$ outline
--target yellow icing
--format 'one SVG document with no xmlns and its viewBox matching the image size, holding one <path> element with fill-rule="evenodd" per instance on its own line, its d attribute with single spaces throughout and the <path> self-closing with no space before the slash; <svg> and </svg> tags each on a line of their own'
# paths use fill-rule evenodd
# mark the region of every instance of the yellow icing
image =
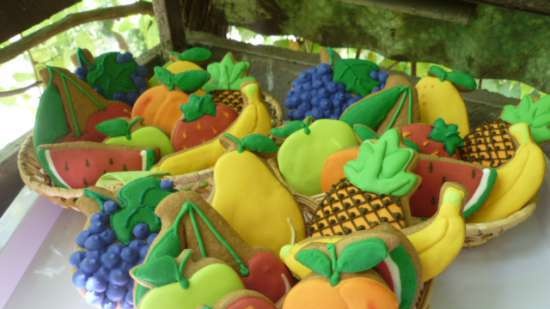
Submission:
<svg viewBox="0 0 550 309">
<path fill-rule="evenodd" d="M 193 148 L 175 153 L 165 157 L 152 169 L 156 171 L 169 173 L 173 175 L 184 174 L 212 167 L 225 150 L 217 137 L 211 141 Z M 232 126 L 226 132 L 240 138 L 252 133 L 268 134 L 271 129 L 271 119 L 268 111 L 260 97 L 261 93 L 257 83 L 251 83 L 243 86 L 241 90 L 244 93 L 248 103 Z"/>
<path fill-rule="evenodd" d="M 296 253 L 302 248 L 310 244 L 315 242 L 320 243 L 335 243 L 343 238 L 343 236 L 332 236 L 328 237 L 324 237 L 308 238 L 295 244 L 290 245 L 286 245 L 282 247 L 279 253 L 280 257 L 289 269 L 298 279 L 302 279 L 311 274 L 311 270 L 303 265 L 295 259 Z"/>
<path fill-rule="evenodd" d="M 450 81 L 442 81 L 436 77 L 426 76 L 421 79 L 416 85 L 419 101 L 420 121 L 429 124 L 433 124 L 437 118 L 443 118 L 446 122 L 458 125 L 460 136 L 464 136 L 470 132 L 468 113 L 462 97 L 460 93 Z"/>
<path fill-rule="evenodd" d="M 174 152 L 173 147 L 168 136 L 159 129 L 155 127 L 143 127 L 131 133 L 131 139 L 127 139 L 125 136 L 121 136 L 117 137 L 108 138 L 103 142 L 107 144 L 129 146 L 133 146 L 141 148 L 156 148 L 160 150 L 160 155 L 164 156 Z"/>
<path fill-rule="evenodd" d="M 538 192 L 543 182 L 544 176 L 546 169 L 546 160 L 543 152 L 537 144 L 530 137 L 528 125 L 524 123 L 512 125 L 509 129 L 510 134 L 515 138 L 519 145 L 513 158 L 509 161 L 497 169 L 497 179 L 492 191 L 486 203 L 475 213 L 469 218 L 469 222 L 485 222 L 503 219 L 520 209 L 532 200 Z"/>
<path fill-rule="evenodd" d="M 292 239 L 292 231 L 288 223 L 288 218 L 292 223 L 298 239 L 303 239 L 305 235 L 305 228 L 300 208 L 288 190 L 280 183 L 266 164 L 262 160 L 252 153 L 247 151 L 241 152 L 233 151 L 224 155 L 219 159 L 214 168 L 214 176 L 215 190 L 212 205 L 239 234 L 250 245 L 270 249 L 275 252 L 279 252 L 280 248 Z"/>
<path fill-rule="evenodd" d="M 189 280 L 189 289 L 183 289 L 179 283 L 173 283 L 160 287 L 155 288 L 146 293 L 138 307 L 140 309 L 195 309 L 205 305 L 212 306 L 223 297 L 230 293 L 244 288 L 241 279 L 233 269 L 225 264 L 216 263 L 208 265 L 194 273 Z"/>
</svg>

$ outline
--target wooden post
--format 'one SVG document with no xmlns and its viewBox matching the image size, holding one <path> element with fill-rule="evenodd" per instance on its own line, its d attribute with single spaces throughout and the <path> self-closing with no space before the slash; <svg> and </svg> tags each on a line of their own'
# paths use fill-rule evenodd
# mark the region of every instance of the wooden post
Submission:
<svg viewBox="0 0 550 309">
<path fill-rule="evenodd" d="M 185 27 L 183 17 L 183 9 L 184 5 L 182 0 L 153 0 L 153 8 L 156 20 L 158 25 L 160 37 L 160 43 L 163 56 L 167 58 L 169 51 L 180 51 L 186 49 Z"/>
</svg>

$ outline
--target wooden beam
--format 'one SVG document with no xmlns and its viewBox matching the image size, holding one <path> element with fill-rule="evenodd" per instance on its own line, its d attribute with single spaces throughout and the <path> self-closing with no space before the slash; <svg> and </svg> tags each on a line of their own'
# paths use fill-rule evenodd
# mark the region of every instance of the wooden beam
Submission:
<svg viewBox="0 0 550 309">
<path fill-rule="evenodd" d="M 159 30 L 161 48 L 164 58 L 167 58 L 169 51 L 182 50 L 186 48 L 185 27 L 184 25 L 183 12 L 184 5 L 182 0 L 153 0 L 153 7 Z"/>
<path fill-rule="evenodd" d="M 539 14 L 550 15 L 550 1 L 546 0 L 464 0 L 469 2 L 482 3 L 490 4 L 516 10 L 521 10 Z"/>
<path fill-rule="evenodd" d="M 421 0 L 339 0 L 342 2 L 364 6 L 374 6 L 394 11 L 400 13 L 408 14 L 423 17 L 451 22 L 461 24 L 467 24 L 475 11 L 475 4 L 467 3 L 460 1 Z"/>
<path fill-rule="evenodd" d="M 94 21 L 114 19 L 137 14 L 152 14 L 152 4 L 141 1 L 130 5 L 126 5 L 92 10 L 78 13 L 69 14 L 61 20 L 57 22 L 40 29 L 33 33 L 1 49 L 0 50 L 0 63 L 3 63 L 14 58 L 23 52 L 37 45 L 58 34 L 81 24 Z"/>
</svg>

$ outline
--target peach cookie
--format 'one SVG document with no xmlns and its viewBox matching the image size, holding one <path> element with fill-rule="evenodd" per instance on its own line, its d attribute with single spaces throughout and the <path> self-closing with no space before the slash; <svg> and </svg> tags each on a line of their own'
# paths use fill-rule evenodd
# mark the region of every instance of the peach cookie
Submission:
<svg viewBox="0 0 550 309">
<path fill-rule="evenodd" d="M 341 309 L 398 308 L 404 309 L 413 308 L 419 293 L 421 283 L 419 262 L 412 246 L 400 232 L 388 226 L 374 230 L 359 232 L 345 237 L 335 243 L 324 244 L 314 242 L 298 251 L 295 255 L 297 261 L 315 273 L 305 278 L 292 288 L 285 298 L 282 309 Z"/>
</svg>

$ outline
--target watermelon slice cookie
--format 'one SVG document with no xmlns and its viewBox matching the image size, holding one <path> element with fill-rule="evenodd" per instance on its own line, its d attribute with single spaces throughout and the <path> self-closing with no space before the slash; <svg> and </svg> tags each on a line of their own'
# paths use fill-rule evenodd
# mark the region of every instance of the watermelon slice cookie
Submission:
<svg viewBox="0 0 550 309">
<path fill-rule="evenodd" d="M 431 125 L 423 123 L 416 123 L 400 127 L 403 137 L 415 143 L 418 146 L 417 151 L 424 154 L 431 154 L 442 157 L 450 157 L 458 159 L 459 157 L 460 150 L 464 145 L 464 141 L 460 135 L 457 125 L 445 123 L 444 119 L 439 118 Z"/>
<path fill-rule="evenodd" d="M 156 161 L 156 154 L 155 150 L 104 144 L 92 142 L 69 142 L 55 144 L 41 145 L 38 149 L 38 158 L 42 166 L 52 181 L 54 185 L 67 188 L 83 188 L 94 185 L 97 180 L 105 173 L 118 171 L 149 170 Z"/>
</svg>

